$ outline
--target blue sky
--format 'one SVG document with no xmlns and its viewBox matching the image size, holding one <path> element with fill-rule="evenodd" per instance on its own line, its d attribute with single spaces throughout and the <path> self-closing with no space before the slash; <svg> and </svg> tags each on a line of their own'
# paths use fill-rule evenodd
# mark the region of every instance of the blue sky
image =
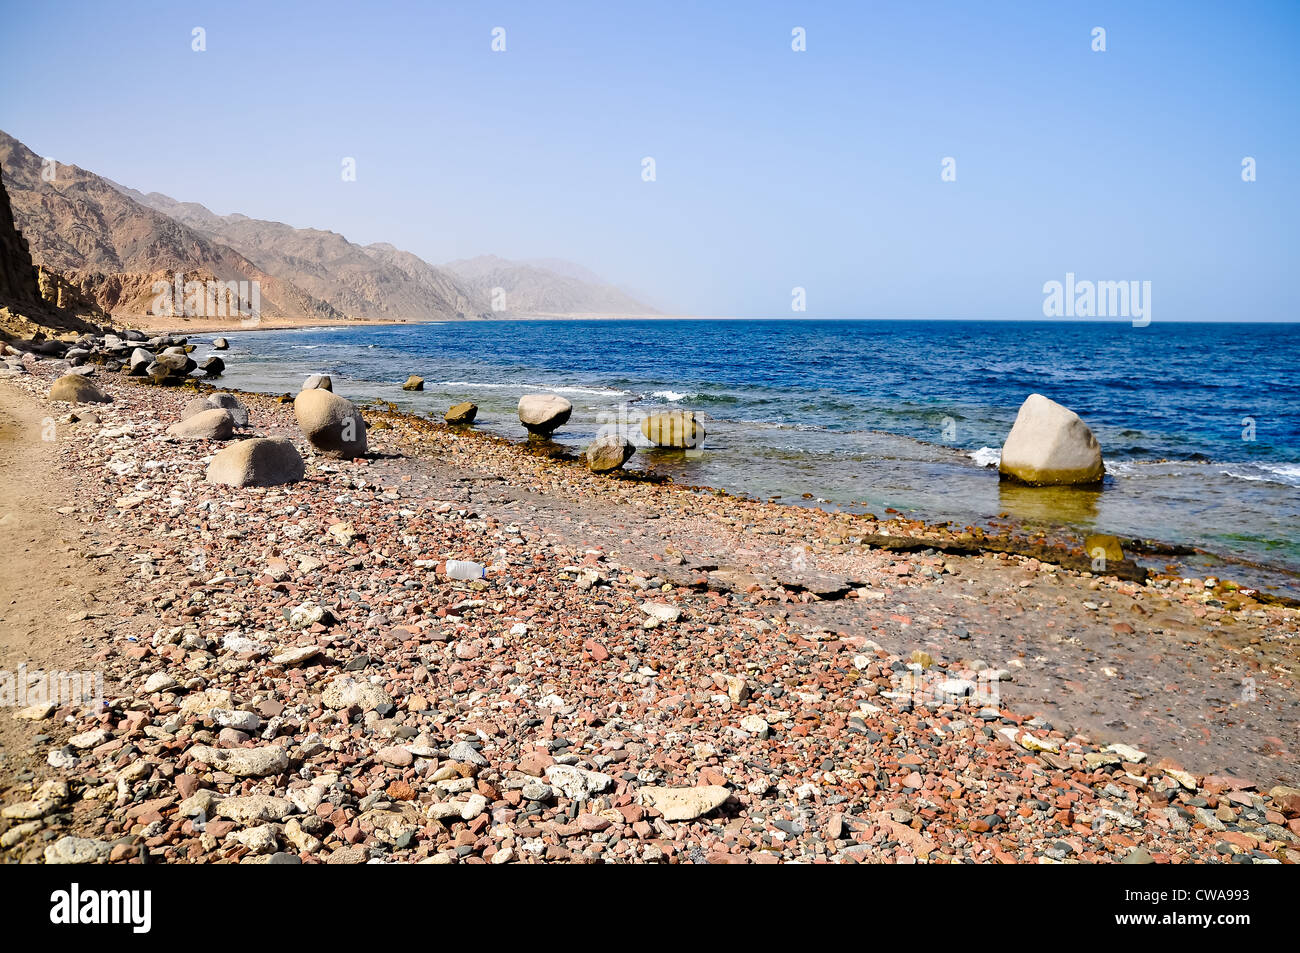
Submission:
<svg viewBox="0 0 1300 953">
<path fill-rule="evenodd" d="M 567 3 L 7 3 L 0 35 L 0 126 L 36 150 L 134 186 L 231 212 L 333 230 L 359 242 L 388 241 L 435 262 L 485 253 L 571 259 L 671 310 L 694 314 L 790 316 L 791 288 L 806 288 L 808 317 L 1041 318 L 1043 282 L 1065 278 L 1151 281 L 1154 320 L 1294 320 L 1300 199 L 1300 3 Z M 1245 155 L 1257 159 L 1257 182 L 1240 179 Z M 357 159 L 357 181 L 340 180 L 344 156 Z M 807 52 L 790 50 L 795 26 L 806 28 Z M 956 182 L 941 182 L 941 160 L 956 159 Z M 491 51 L 491 30 L 506 29 L 506 52 Z M 195 26 L 206 29 L 206 52 L 190 49 Z M 1096 26 L 1106 28 L 1106 53 L 1090 48 Z M 641 180 L 645 156 L 655 158 L 657 181 Z"/>
</svg>

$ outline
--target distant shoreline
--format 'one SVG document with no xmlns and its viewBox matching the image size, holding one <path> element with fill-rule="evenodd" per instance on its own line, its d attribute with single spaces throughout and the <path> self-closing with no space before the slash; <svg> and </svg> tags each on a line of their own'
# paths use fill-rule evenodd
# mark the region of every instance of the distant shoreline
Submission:
<svg viewBox="0 0 1300 953">
<path fill-rule="evenodd" d="M 263 331 L 299 330 L 318 328 L 408 326 L 453 323 L 472 324 L 517 321 L 698 321 L 773 322 L 882 322 L 898 323 L 1005 324 L 1113 325 L 1128 326 L 1131 322 L 1125 319 L 1083 318 L 990 318 L 838 317 L 774 316 L 756 317 L 713 315 L 622 314 L 578 313 L 570 314 L 534 313 L 504 315 L 491 317 L 397 318 L 345 318 L 293 317 L 262 318 L 255 326 L 248 326 L 228 318 L 195 318 L 177 326 L 175 319 L 150 316 L 111 316 L 114 327 L 157 333 L 177 333 L 218 334 Z M 1296 326 L 1300 321 L 1188 320 L 1153 322 L 1170 326 L 1202 325 Z"/>
</svg>

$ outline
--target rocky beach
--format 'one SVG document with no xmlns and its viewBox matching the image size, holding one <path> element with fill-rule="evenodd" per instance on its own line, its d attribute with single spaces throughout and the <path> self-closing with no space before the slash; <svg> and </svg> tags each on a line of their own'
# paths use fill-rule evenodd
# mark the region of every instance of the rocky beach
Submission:
<svg viewBox="0 0 1300 953">
<path fill-rule="evenodd" d="M 220 397 L 179 358 L 169 374 L 163 340 L 132 378 L 130 341 L 119 373 L 60 349 L 12 351 L 0 387 L 0 536 L 4 549 L 0 670 L 98 673 L 102 698 L 14 699 L 0 715 L 0 851 L 7 862 L 418 863 L 1291 863 L 1300 851 L 1296 654 L 1300 609 L 1224 580 L 1148 570 L 1126 558 L 1095 574 L 1081 543 L 764 502 L 618 470 L 621 445 L 584 458 L 538 436 L 510 439 L 371 404 L 357 410 L 360 441 L 327 446 L 316 431 L 354 420 L 324 395 L 295 403 L 259 393 Z M 237 442 L 262 437 L 290 462 L 279 486 L 238 485 L 261 463 L 213 464 Z"/>
</svg>

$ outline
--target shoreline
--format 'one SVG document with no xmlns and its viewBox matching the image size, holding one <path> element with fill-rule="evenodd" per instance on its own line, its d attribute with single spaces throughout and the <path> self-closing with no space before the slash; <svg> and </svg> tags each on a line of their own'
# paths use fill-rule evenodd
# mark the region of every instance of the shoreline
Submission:
<svg viewBox="0 0 1300 953">
<path fill-rule="evenodd" d="M 1265 601 L 1300 607 L 1300 568 L 1243 553 L 1222 550 L 1174 536 L 1115 531 L 1129 557 L 1164 577 L 1180 569 L 1186 574 L 1237 574 L 1243 577 L 1224 580 L 1238 588 L 1260 593 Z M 1013 535 L 1023 538 L 1045 535 L 1052 540 L 1073 540 L 1081 548 L 1086 535 L 1112 533 L 1109 529 L 1080 526 L 1065 519 L 1002 512 L 1007 508 L 985 510 L 986 515 L 952 516 L 917 505 L 891 507 L 887 502 L 835 499 L 803 503 L 793 494 L 767 494 L 750 490 L 738 483 L 693 482 L 689 485 L 706 492 L 724 490 L 731 495 L 761 502 L 776 500 L 786 505 L 859 515 L 886 510 L 925 524 L 936 533 L 947 533 L 952 525 L 965 523 L 991 534 L 993 526 L 1010 527 Z M 991 469 L 972 460 L 972 451 L 902 433 L 874 428 L 833 432 L 840 435 L 873 434 L 952 454 L 967 470 L 985 472 Z M 1140 461 L 1140 465 L 1232 466 L 1211 460 L 1192 461 L 1155 459 Z M 437 410 L 404 410 L 417 417 L 425 413 L 437 418 Z M 386 397 L 367 398 L 396 409 L 396 405 Z M 283 394 L 281 390 L 239 391 L 243 393 Z M 492 425 L 481 416 L 476 431 Z M 638 469 L 640 457 L 634 457 L 628 467 Z M 743 425 L 751 422 L 736 418 L 728 423 Z M 336 374 L 346 388 L 348 377 Z M 546 385 L 538 384 L 537 390 L 547 390 Z M 1134 466 L 1131 461 L 1123 460 L 1123 465 Z"/>
<path fill-rule="evenodd" d="M 31 361 L 32 374 L 0 383 L 5 396 L 23 393 L 29 419 L 56 416 L 60 469 L 98 475 L 79 483 L 67 517 L 95 536 L 86 551 L 121 577 L 116 602 L 157 609 L 82 623 L 112 677 L 109 696 L 143 699 L 148 738 L 127 720 L 78 717 L 57 736 L 105 725 L 109 738 L 79 754 L 87 791 L 97 775 L 116 798 L 120 741 L 141 745 L 147 767 L 171 765 L 178 783 L 129 779 L 126 802 L 95 815 L 117 825 L 108 837 L 87 817 L 76 834 L 177 859 L 258 862 L 266 835 L 307 862 L 379 857 L 441 862 L 604 859 L 684 862 L 697 852 L 715 862 L 791 860 L 1118 860 L 1140 847 L 1162 863 L 1210 859 L 1215 845 L 1249 841 L 1258 860 L 1289 856 L 1288 819 L 1246 780 L 1295 783 L 1295 648 L 1300 612 L 1247 600 L 1231 610 L 1192 586 L 1154 587 L 1076 572 L 1024 555 L 896 553 L 863 544 L 866 536 L 898 539 L 917 523 L 878 521 L 633 479 L 598 480 L 579 466 L 486 434 L 467 435 L 421 417 L 370 410 L 372 454 L 354 462 L 309 455 L 306 481 L 268 490 L 233 490 L 202 483 L 203 459 L 218 446 L 177 442 L 162 433 L 184 402 L 208 387 L 154 388 L 100 374 L 115 403 L 70 410 L 100 415 L 101 424 L 63 423 L 68 408 L 40 398 L 56 365 Z M 253 821 L 224 821 L 205 838 L 179 809 L 190 797 L 305 796 L 317 787 L 212 773 L 186 753 L 229 733 L 185 699 L 219 689 L 265 722 L 273 708 L 298 714 L 279 741 L 225 739 L 238 752 L 278 747 L 318 778 L 341 772 L 358 780 L 312 842 L 288 826 L 296 808 L 255 837 Z M 729 798 L 721 820 L 666 821 L 638 805 L 651 783 L 719 786 Z M 369 672 L 397 709 L 340 722 L 316 692 Z M 978 785 L 987 764 L 1033 769 L 1076 803 L 1071 811 L 1027 809 L 1030 790 Z M 991 708 L 956 699 L 933 705 L 908 685 L 933 677 L 979 684 L 981 671 L 998 672 L 999 702 Z M 610 788 L 583 806 L 558 790 L 555 767 L 573 756 L 576 771 L 607 771 Z M 287 435 L 303 447 L 289 408 L 272 396 L 245 394 L 256 432 Z M 437 568 L 443 558 L 505 559 L 481 584 L 447 582 Z M 474 808 L 448 778 L 466 778 L 504 824 L 429 819 Z M 196 685 L 140 695 L 140 682 L 205 657 Z M 1259 693 L 1248 720 L 1214 712 L 1249 674 Z M 882 738 L 926 738 L 934 724 L 945 740 L 910 761 Z M 292 630 L 282 613 L 308 602 L 330 607 L 330 619 Z M 1233 818 L 1223 834 L 1188 806 L 1190 822 L 1174 820 L 1189 797 Z M 534 781 L 556 791 L 547 801 L 520 795 Z M 483 766 L 455 746 L 468 739 L 489 762 Z M 312 754 L 312 733 L 343 746 Z M 914 813 L 917 798 L 939 805 L 933 818 Z M 737 726 L 752 714 L 765 722 L 759 735 Z M 666 733 L 682 732 L 696 747 L 665 744 Z M 825 757 L 848 767 L 825 775 L 817 767 Z M 207 649 L 186 642 L 187 630 L 207 635 Z M 1151 752 L 1106 752 L 1109 741 Z M 142 577 L 132 554 L 152 553 Z M 804 833 L 774 835 L 788 819 Z M 1052 858 L 1060 839 L 1079 846 Z M 506 706 L 479 710 L 477 695 Z M 663 622 L 643 606 L 664 603 Z"/>
</svg>

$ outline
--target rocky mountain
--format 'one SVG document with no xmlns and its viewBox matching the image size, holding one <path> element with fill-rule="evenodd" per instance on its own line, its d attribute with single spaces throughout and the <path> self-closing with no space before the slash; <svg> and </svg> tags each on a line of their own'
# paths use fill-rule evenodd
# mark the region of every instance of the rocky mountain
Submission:
<svg viewBox="0 0 1300 953">
<path fill-rule="evenodd" d="M 438 267 L 384 242 L 362 247 L 331 231 L 292 226 L 239 214 L 219 215 L 198 203 L 182 202 L 157 192 L 143 193 L 72 165 L 58 164 L 52 181 L 42 176 L 43 160 L 20 142 L 0 130 L 0 160 L 18 224 L 28 234 L 33 260 L 60 271 L 102 306 L 118 315 L 150 313 L 153 284 L 181 271 L 186 280 L 259 282 L 263 314 L 274 316 L 433 319 L 495 315 L 493 291 L 504 288 L 507 314 L 562 313 L 650 313 L 650 309 L 578 266 L 562 262 L 512 262 L 489 256 Z"/>
<path fill-rule="evenodd" d="M 75 286 L 62 276 L 33 262 L 27 241 L 16 225 L 8 194 L 3 185 L 3 168 L 0 168 L 0 335 L 22 337 L 49 331 L 94 331 L 107 316 Z"/>
<path fill-rule="evenodd" d="M 33 265 L 28 245 L 20 230 L 16 227 L 8 194 L 4 188 L 0 186 L 0 302 L 16 307 L 33 306 L 41 301 L 36 270 Z M 0 164 L 0 178 L 3 178 L 3 168 Z"/>
<path fill-rule="evenodd" d="M 33 260 L 59 272 L 114 314 L 147 314 L 153 298 L 152 283 L 143 281 L 148 276 L 182 273 L 186 279 L 259 282 L 262 312 L 270 316 L 341 317 L 339 310 L 261 268 L 235 250 L 159 212 L 131 199 L 107 180 L 74 165 L 57 164 L 52 177 L 43 177 L 43 160 L 15 138 L 0 131 L 0 166 L 15 218 L 27 238 Z M 132 293 L 100 299 L 100 288 L 128 289 Z"/>
<path fill-rule="evenodd" d="M 595 314 L 612 315 L 653 314 L 658 312 L 615 287 L 602 283 L 598 277 L 580 266 L 553 259 L 514 261 L 490 255 L 450 262 L 442 266 L 461 280 L 471 293 L 498 310 L 519 314 Z M 500 289 L 504 294 L 494 295 L 494 289 Z M 493 306 L 494 298 L 503 308 Z"/>
<path fill-rule="evenodd" d="M 402 318 L 423 320 L 473 316 L 482 309 L 452 276 L 433 268 L 415 256 L 384 245 L 377 252 L 353 243 L 340 234 L 318 229 L 298 228 L 279 222 L 256 219 L 240 214 L 220 216 L 198 203 L 180 202 L 156 192 L 145 194 L 117 185 L 126 196 L 242 254 L 269 273 L 278 276 L 348 316 L 367 319 Z"/>
</svg>

